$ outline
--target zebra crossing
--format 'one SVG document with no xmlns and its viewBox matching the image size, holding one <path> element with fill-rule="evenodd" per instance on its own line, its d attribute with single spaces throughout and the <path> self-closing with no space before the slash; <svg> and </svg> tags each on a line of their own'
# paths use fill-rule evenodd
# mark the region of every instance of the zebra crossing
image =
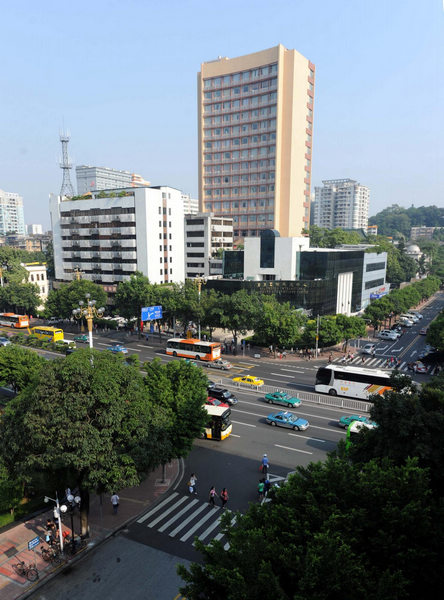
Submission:
<svg viewBox="0 0 444 600">
<path fill-rule="evenodd" d="M 224 534 L 218 530 L 223 512 L 220 506 L 213 507 L 204 500 L 200 500 L 193 495 L 182 495 L 177 492 L 173 493 L 150 510 L 137 520 L 138 524 L 165 534 L 182 542 L 187 542 L 197 536 L 199 540 L 205 543 L 209 543 L 211 539 L 222 540 Z M 235 515 L 231 516 L 231 523 L 235 524 Z M 227 541 L 224 546 L 225 551 L 230 547 Z"/>
<path fill-rule="evenodd" d="M 408 361 L 403 361 L 396 367 L 396 362 L 393 367 L 389 364 L 387 364 L 387 358 L 373 357 L 365 358 L 364 363 L 361 357 L 366 355 L 359 355 L 350 360 L 344 362 L 343 358 L 333 360 L 333 363 L 337 364 L 348 365 L 361 366 L 366 368 L 370 367 L 377 368 L 397 368 L 400 371 L 408 372 Z M 429 367 L 426 368 L 429 370 Z"/>
</svg>

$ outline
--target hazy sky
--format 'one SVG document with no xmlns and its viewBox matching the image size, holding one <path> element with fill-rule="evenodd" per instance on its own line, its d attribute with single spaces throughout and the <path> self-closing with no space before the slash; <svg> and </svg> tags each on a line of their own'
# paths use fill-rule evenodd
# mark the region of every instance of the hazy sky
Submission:
<svg viewBox="0 0 444 600">
<path fill-rule="evenodd" d="M 349 177 L 371 187 L 370 215 L 395 202 L 403 205 L 444 204 L 443 184 L 444 158 L 444 14 L 442 0 L 227 0 L 220 2 L 197 0 L 78 0 L 70 3 L 47 0 L 0 0 L 1 28 L 0 63 L 0 189 L 24 195 L 26 221 L 49 226 L 48 193 L 60 191 L 62 176 L 58 163 L 61 151 L 58 135 L 63 126 L 71 133 L 70 151 L 74 164 L 105 166 L 137 172 L 156 185 L 167 184 L 197 195 L 197 128 L 196 75 L 202 62 L 222 56 L 234 57 L 281 44 L 302 54 L 316 64 L 312 185 L 320 185 L 323 179 Z M 70 177 L 75 186 L 75 170 Z"/>
</svg>

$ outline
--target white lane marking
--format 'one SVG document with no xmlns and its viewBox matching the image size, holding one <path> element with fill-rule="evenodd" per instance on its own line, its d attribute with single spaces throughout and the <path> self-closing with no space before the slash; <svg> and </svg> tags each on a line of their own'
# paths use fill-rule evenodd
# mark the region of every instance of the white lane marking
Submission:
<svg viewBox="0 0 444 600">
<path fill-rule="evenodd" d="M 202 524 L 213 516 L 212 511 L 206 515 L 199 520 L 189 531 L 180 538 L 180 541 L 184 542 L 188 539 L 194 534 L 196 530 L 200 528 Z"/>
<path fill-rule="evenodd" d="M 280 383 L 282 387 L 282 380 L 277 380 L 270 378 L 267 377 L 265 381 L 266 386 L 267 385 L 269 381 Z M 312 386 L 309 386 L 313 388 L 314 387 L 314 383 Z M 280 376 L 282 376 L 281 374 Z"/>
<path fill-rule="evenodd" d="M 198 538 L 201 541 L 207 537 L 219 524 L 221 519 L 221 516 L 219 516 L 217 520 L 210 525 Z M 193 544 L 194 546 L 194 541 Z"/>
<path fill-rule="evenodd" d="M 222 533 L 221 531 L 214 539 L 216 540 L 220 540 L 224 535 L 223 531 Z M 236 517 L 234 516 L 231 521 L 231 525 L 234 526 L 236 522 Z M 223 547 L 225 548 L 225 547 L 227 544 Z"/>
<path fill-rule="evenodd" d="M 128 354 L 131 351 L 136 352 L 140 352 L 142 351 L 135 348 L 130 347 L 129 349 L 128 347 Z"/>
<path fill-rule="evenodd" d="M 312 437 L 306 438 L 308 437 L 304 436 L 303 435 L 304 439 L 308 439 L 316 441 L 323 443 L 326 443 L 326 440 L 324 440 L 317 438 Z M 295 437 L 302 437 L 302 435 L 301 434 L 289 433 L 288 435 Z"/>
<path fill-rule="evenodd" d="M 298 373 L 302 373 L 303 371 L 296 370 L 292 369 L 283 369 L 285 368 L 281 369 L 281 371 L 291 372 L 291 373 L 295 372 Z"/>
<path fill-rule="evenodd" d="M 241 436 L 234 434 L 231 433 L 230 436 L 233 437 L 240 438 Z"/>
<path fill-rule="evenodd" d="M 157 530 L 160 532 L 164 531 L 173 523 L 185 513 L 194 505 L 200 501 L 197 499 L 193 499 L 193 501 L 186 506 L 180 511 L 176 514 Z"/>
<path fill-rule="evenodd" d="M 154 514 L 178 495 L 178 492 L 174 492 L 174 493 L 164 500 L 154 508 L 137 520 L 137 523 L 142 523 L 152 515 Z"/>
<path fill-rule="evenodd" d="M 281 377 L 292 378 L 294 377 L 291 375 L 285 375 L 281 373 L 269 373 L 272 375 L 276 375 Z"/>
<path fill-rule="evenodd" d="M 207 503 L 203 504 L 197 509 L 179 525 L 168 535 L 171 537 L 173 537 L 180 531 L 192 520 L 201 512 L 206 508 L 207 508 Z"/>
<path fill-rule="evenodd" d="M 415 350 L 411 353 L 411 357 L 412 356 L 417 353 L 417 350 Z"/>
<path fill-rule="evenodd" d="M 232 420 L 232 423 L 236 423 L 236 424 L 252 427 L 254 427 L 255 429 L 256 425 L 250 424 L 245 423 L 236 421 L 234 420 Z"/>
<path fill-rule="evenodd" d="M 404 362 L 402 362 L 401 366 L 400 364 L 400 369 L 403 369 L 406 364 L 405 360 Z"/>
<path fill-rule="evenodd" d="M 236 362 L 238 363 L 232 363 L 234 366 L 234 364 L 239 365 L 243 365 L 249 367 L 251 367 L 252 366 L 252 363 Z M 254 366 L 256 365 L 253 365 L 253 367 Z"/>
<path fill-rule="evenodd" d="M 98 345 L 109 346 L 109 344 L 107 343 L 97 342 Z"/>
<path fill-rule="evenodd" d="M 311 455 L 314 453 L 307 451 L 301 450 L 285 446 L 277 444 L 274 444 L 275 447 L 277 447 L 293 451 L 307 454 Z"/>
<path fill-rule="evenodd" d="M 148 527 L 152 528 L 153 527 L 165 517 L 169 514 L 184 502 L 188 500 L 187 496 L 184 496 L 178 500 L 173 506 L 169 507 L 166 511 L 161 514 L 155 519 L 152 522 L 148 523 Z"/>
<path fill-rule="evenodd" d="M 142 348 L 149 349 L 153 349 L 153 347 L 151 346 L 146 345 L 142 345 L 138 344 L 137 346 Z"/>
</svg>

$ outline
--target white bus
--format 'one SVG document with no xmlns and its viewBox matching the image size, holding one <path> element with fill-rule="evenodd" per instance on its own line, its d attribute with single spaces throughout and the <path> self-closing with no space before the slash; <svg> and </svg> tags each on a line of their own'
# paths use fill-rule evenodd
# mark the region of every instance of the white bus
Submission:
<svg viewBox="0 0 444 600">
<path fill-rule="evenodd" d="M 391 372 L 375 369 L 356 367 L 358 366 L 342 366 L 338 364 L 332 364 L 319 368 L 316 375 L 315 388 L 316 392 L 328 394 L 332 396 L 345 396 L 365 400 L 369 400 L 370 395 L 375 394 L 381 395 L 385 392 L 391 389 L 390 382 Z"/>
<path fill-rule="evenodd" d="M 199 360 L 208 361 L 213 361 L 221 357 L 221 344 L 217 342 L 205 342 L 198 339 L 190 339 L 172 338 L 167 341 L 166 353 L 170 355 Z"/>
</svg>

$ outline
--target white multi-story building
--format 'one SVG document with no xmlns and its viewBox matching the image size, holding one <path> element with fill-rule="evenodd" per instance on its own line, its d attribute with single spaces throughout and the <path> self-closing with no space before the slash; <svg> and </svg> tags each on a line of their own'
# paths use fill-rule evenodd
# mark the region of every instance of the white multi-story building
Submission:
<svg viewBox="0 0 444 600">
<path fill-rule="evenodd" d="M 186 278 L 217 276 L 222 276 L 222 257 L 216 258 L 218 249 L 227 250 L 233 250 L 233 219 L 226 217 L 217 217 L 212 213 L 197 213 L 199 214 L 185 216 L 185 270 Z"/>
<path fill-rule="evenodd" d="M 334 228 L 355 229 L 363 229 L 367 232 L 368 222 L 369 196 L 369 188 L 351 179 L 337 179 L 335 180 L 323 180 L 323 187 L 315 187 L 315 198 L 312 203 L 311 212 L 311 224 L 330 229 Z"/>
<path fill-rule="evenodd" d="M 199 202 L 197 198 L 196 199 L 192 198 L 190 194 L 182 194 L 183 201 L 184 205 L 184 212 L 186 215 L 197 214 L 199 211 Z"/>
<path fill-rule="evenodd" d="M 106 286 L 106 291 L 113 292 L 117 283 L 127 280 L 134 272 L 139 271 L 148 277 L 151 283 L 184 282 L 184 218 L 182 192 L 171 187 L 130 188 L 109 191 L 111 195 L 103 197 L 103 193 L 92 192 L 92 199 L 71 199 L 54 195 L 50 195 L 50 210 L 53 232 L 55 275 L 56 281 L 69 281 L 74 279 L 76 269 L 80 269 L 84 278 Z"/>
<path fill-rule="evenodd" d="M 39 289 L 39 294 L 41 301 L 41 303 L 37 310 L 42 310 L 45 302 L 47 298 L 49 290 L 49 284 L 47 274 L 47 268 L 45 263 L 21 263 L 28 273 L 28 277 L 27 282 L 36 285 Z"/>
<path fill-rule="evenodd" d="M 13 233 L 25 235 L 25 228 L 23 204 L 23 198 L 18 194 L 4 191 L 0 189 L 0 234 Z"/>
<path fill-rule="evenodd" d="M 137 187 L 150 186 L 149 182 L 144 180 L 140 175 L 123 170 L 118 170 L 106 167 L 100 167 L 81 165 L 76 167 L 77 191 L 78 195 L 83 195 L 95 190 L 106 190 L 129 187 Z"/>
<path fill-rule="evenodd" d="M 28 224 L 27 227 L 27 231 L 28 235 L 43 235 L 43 228 L 41 224 Z"/>
</svg>

